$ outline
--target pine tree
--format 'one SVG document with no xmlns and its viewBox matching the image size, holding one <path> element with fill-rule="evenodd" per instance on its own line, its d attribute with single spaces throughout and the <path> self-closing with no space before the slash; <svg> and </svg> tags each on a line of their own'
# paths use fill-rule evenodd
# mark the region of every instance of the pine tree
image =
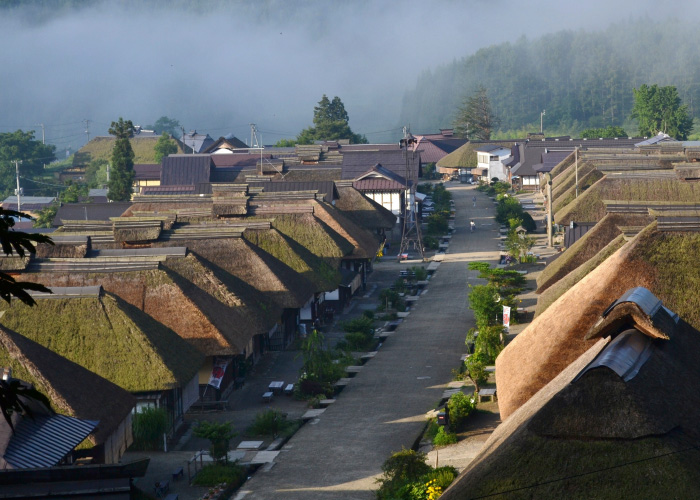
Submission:
<svg viewBox="0 0 700 500">
<path fill-rule="evenodd" d="M 454 123 L 455 132 L 460 135 L 469 139 L 484 140 L 490 140 L 492 134 L 495 128 L 499 126 L 501 120 L 493 113 L 485 86 L 479 86 L 475 92 L 469 97 L 465 99 L 459 108 Z"/>
<path fill-rule="evenodd" d="M 310 144 L 318 140 L 332 140 L 347 139 L 352 143 L 367 143 L 366 137 L 362 135 L 353 133 L 349 125 L 349 117 L 340 98 L 336 95 L 331 102 L 325 94 L 314 109 L 314 127 L 309 127 L 305 129 L 297 136 L 296 144 Z"/>
<path fill-rule="evenodd" d="M 133 123 L 129 120 L 125 121 L 121 116 L 117 122 L 112 122 L 109 131 L 110 134 L 115 136 L 116 140 L 112 152 L 112 161 L 108 186 L 108 192 L 107 197 L 113 201 L 129 201 L 133 192 L 133 188 L 134 172 L 133 167 L 134 153 L 130 143 L 129 138 L 133 136 L 134 128 Z"/>
</svg>

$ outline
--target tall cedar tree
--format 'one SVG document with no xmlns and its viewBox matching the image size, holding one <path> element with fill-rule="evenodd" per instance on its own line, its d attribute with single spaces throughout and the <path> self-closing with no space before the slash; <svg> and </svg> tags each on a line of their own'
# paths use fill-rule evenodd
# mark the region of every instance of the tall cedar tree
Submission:
<svg viewBox="0 0 700 500">
<path fill-rule="evenodd" d="M 177 153 L 178 150 L 177 145 L 174 140 L 172 140 L 167 132 L 163 132 L 159 139 L 154 147 L 155 155 L 155 159 L 156 163 L 161 163 L 162 159 L 168 155 Z"/>
<path fill-rule="evenodd" d="M 115 136 L 116 140 L 112 152 L 112 161 L 108 186 L 108 192 L 107 197 L 113 201 L 126 201 L 130 200 L 133 190 L 132 186 L 134 178 L 133 161 L 135 156 L 129 140 L 133 136 L 134 128 L 133 123 L 129 120 L 125 121 L 121 116 L 117 122 L 112 122 L 109 131 L 110 134 Z"/>
<path fill-rule="evenodd" d="M 491 135 L 500 124 L 500 119 L 493 113 L 486 88 L 480 85 L 470 97 L 466 98 L 458 109 L 454 124 L 455 132 L 461 136 L 469 139 L 482 140 L 490 140 Z"/>
<path fill-rule="evenodd" d="M 297 137 L 296 144 L 311 144 L 317 140 L 334 140 L 347 139 L 352 143 L 367 143 L 366 137 L 362 135 L 353 133 L 349 125 L 349 117 L 340 98 L 336 95 L 331 102 L 325 94 L 314 109 L 314 127 L 305 128 Z"/>
<path fill-rule="evenodd" d="M 693 127 L 693 118 L 689 115 L 687 105 L 682 105 L 675 86 L 668 86 L 660 87 L 655 84 L 651 86 L 645 84 L 634 90 L 634 105 L 631 116 L 639 121 L 639 134 L 645 136 L 652 136 L 662 132 L 667 134 L 679 140 L 686 140 Z"/>
</svg>

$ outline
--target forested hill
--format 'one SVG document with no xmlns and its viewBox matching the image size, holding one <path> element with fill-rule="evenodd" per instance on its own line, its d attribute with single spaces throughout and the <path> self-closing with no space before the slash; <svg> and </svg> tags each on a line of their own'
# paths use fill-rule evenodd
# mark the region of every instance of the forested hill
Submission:
<svg viewBox="0 0 700 500">
<path fill-rule="evenodd" d="M 629 134 L 636 131 L 628 121 L 633 102 L 632 89 L 644 84 L 675 85 L 683 102 L 694 117 L 700 117 L 700 34 L 689 22 L 681 21 L 659 23 L 646 19 L 613 25 L 601 32 L 563 31 L 529 40 L 524 37 L 515 42 L 491 46 L 455 62 L 421 74 L 414 89 L 407 92 L 404 97 L 400 123 L 411 123 L 413 129 L 423 131 L 445 128 L 452 123 L 456 107 L 481 84 L 486 88 L 494 111 L 501 120 L 501 132 L 538 128 L 541 110 L 546 110 L 545 130 L 574 133 L 586 128 L 613 125 L 627 125 Z"/>
</svg>

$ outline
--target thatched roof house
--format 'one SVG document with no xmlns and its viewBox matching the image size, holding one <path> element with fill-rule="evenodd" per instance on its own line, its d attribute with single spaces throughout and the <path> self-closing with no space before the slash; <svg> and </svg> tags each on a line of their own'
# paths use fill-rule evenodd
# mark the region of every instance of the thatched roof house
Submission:
<svg viewBox="0 0 700 500">
<path fill-rule="evenodd" d="M 455 150 L 439 160 L 436 165 L 437 171 L 441 173 L 450 173 L 460 168 L 475 168 L 477 165 L 477 155 L 475 150 L 478 145 L 471 142 L 467 142 Z"/>
<path fill-rule="evenodd" d="M 695 328 L 700 327 L 700 268 L 696 261 L 700 251 L 700 232 L 666 232 L 657 230 L 657 223 L 652 223 L 557 299 L 505 348 L 496 360 L 496 378 L 499 394 L 499 410 L 505 419 L 591 346 L 591 341 L 584 340 L 584 335 L 610 303 L 630 287 L 643 286 L 649 289 Z"/>
<path fill-rule="evenodd" d="M 203 355 L 191 347 L 173 331 L 118 297 L 100 290 L 88 290 L 71 298 L 67 298 L 72 289 L 53 288 L 54 295 L 34 295 L 36 306 L 29 307 L 18 301 L 0 305 L 4 313 L 0 319 L 2 325 L 21 334 L 133 393 L 160 391 L 186 386 L 197 373 L 203 359 Z"/>
<path fill-rule="evenodd" d="M 380 232 L 394 228 L 397 223 L 397 218 L 392 212 L 370 198 L 366 196 L 350 185 L 346 185 L 338 184 L 337 187 L 340 199 L 336 200 L 335 207 L 340 210 L 350 219 L 356 224 L 366 228 L 375 232 Z"/>
<path fill-rule="evenodd" d="M 700 496 L 700 455 L 697 451 L 700 437 L 700 396 L 696 389 L 700 376 L 700 332 L 682 319 L 677 323 L 661 308 L 654 312 L 625 301 L 611 309 L 592 333 L 599 339 L 518 409 L 492 434 L 480 453 L 442 496 L 445 500 L 488 497 L 511 498 L 565 498 L 578 497 L 612 499 L 641 497 L 648 498 L 695 498 Z"/>
<path fill-rule="evenodd" d="M 353 245 L 353 252 L 345 258 L 352 259 L 372 259 L 375 257 L 380 245 L 380 241 L 379 236 L 364 228 L 358 225 L 343 213 L 332 206 L 325 203 L 316 202 L 314 209 L 314 216 L 320 220 L 346 240 Z"/>
<path fill-rule="evenodd" d="M 13 377 L 30 383 L 49 398 L 53 409 L 59 413 L 81 419 L 99 421 L 99 425 L 88 438 L 92 446 L 96 447 L 93 456 L 97 463 L 117 463 L 132 441 L 131 426 L 131 412 L 136 404 L 136 399 L 130 393 L 79 365 L 55 353 L 49 349 L 10 329 L 0 327 L 0 366 L 12 368 Z"/>
</svg>

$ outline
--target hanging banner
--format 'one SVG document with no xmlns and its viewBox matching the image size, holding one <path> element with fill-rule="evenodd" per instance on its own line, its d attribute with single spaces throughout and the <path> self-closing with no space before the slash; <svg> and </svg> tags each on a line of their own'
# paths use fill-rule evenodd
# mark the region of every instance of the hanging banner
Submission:
<svg viewBox="0 0 700 500">
<path fill-rule="evenodd" d="M 214 358 L 212 373 L 208 384 L 218 389 L 219 389 L 227 367 L 231 361 L 229 359 L 219 358 Z"/>
<path fill-rule="evenodd" d="M 507 328 L 509 328 L 511 307 L 507 306 L 503 306 L 503 325 Z"/>
</svg>

